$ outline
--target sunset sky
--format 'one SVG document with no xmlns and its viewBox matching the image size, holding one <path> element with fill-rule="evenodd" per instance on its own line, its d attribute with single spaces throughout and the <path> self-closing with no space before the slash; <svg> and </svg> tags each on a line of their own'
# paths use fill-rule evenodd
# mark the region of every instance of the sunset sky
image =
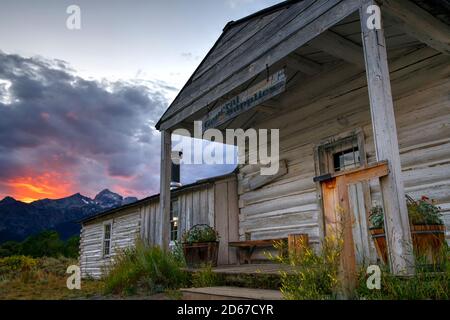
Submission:
<svg viewBox="0 0 450 320">
<path fill-rule="evenodd" d="M 141 198 L 159 191 L 159 168 L 160 136 L 153 126 L 221 33 L 223 27 L 230 20 L 235 20 L 278 2 L 274 0 L 89 0 L 70 1 L 56 0 L 25 1 L 21 0 L 0 0 L 0 200 L 7 195 L 28 202 L 38 199 L 64 197 L 78 192 L 91 197 L 106 187 L 125 196 L 133 195 Z M 187 183 L 206 177 L 224 173 L 233 169 L 233 165 L 192 165 L 182 167 L 182 182 Z M 81 7 L 81 30 L 69 30 L 66 26 L 66 7 L 75 3 Z"/>
</svg>

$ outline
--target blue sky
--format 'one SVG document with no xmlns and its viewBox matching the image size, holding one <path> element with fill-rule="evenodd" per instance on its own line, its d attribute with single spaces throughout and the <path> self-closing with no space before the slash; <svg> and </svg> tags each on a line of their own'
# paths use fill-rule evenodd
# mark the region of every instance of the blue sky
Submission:
<svg viewBox="0 0 450 320">
<path fill-rule="evenodd" d="M 220 35 L 223 27 L 229 20 L 235 20 L 278 2 L 269 0 L 82 0 L 76 1 L 54 0 L 0 0 L 0 198 L 9 195 L 28 202 L 37 199 L 62 197 L 78 192 L 90 196 L 107 187 L 126 196 L 133 195 L 142 197 L 159 191 L 160 136 L 153 126 L 174 97 Z M 233 169 L 232 165 L 192 165 L 182 167 L 182 182 L 188 183 L 200 178 L 222 174 Z M 74 3 L 81 8 L 81 30 L 69 30 L 66 26 L 66 8 Z"/>
</svg>

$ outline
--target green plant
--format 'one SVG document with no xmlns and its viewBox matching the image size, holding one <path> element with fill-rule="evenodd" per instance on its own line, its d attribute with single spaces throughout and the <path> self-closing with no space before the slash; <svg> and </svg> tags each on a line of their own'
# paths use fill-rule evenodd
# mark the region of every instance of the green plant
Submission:
<svg viewBox="0 0 450 320">
<path fill-rule="evenodd" d="M 37 266 L 38 262 L 37 260 L 30 257 L 24 256 L 9 256 L 11 257 L 0 258 L 0 275 L 3 275 L 11 273 L 20 272 L 24 272 L 32 270 L 33 268 Z"/>
<path fill-rule="evenodd" d="M 194 226 L 189 230 L 183 234 L 182 238 L 182 242 L 186 244 L 198 243 L 205 242 L 213 242 L 218 241 L 219 237 L 218 233 L 211 227 L 207 225 L 203 224 L 199 224 Z"/>
<path fill-rule="evenodd" d="M 295 254 L 291 252 L 287 255 L 269 256 L 273 260 L 289 265 L 292 269 L 289 273 L 285 271 L 280 272 L 281 278 L 281 292 L 284 298 L 290 300 L 308 300 L 312 299 L 316 300 L 331 299 L 335 297 L 339 287 L 339 280 L 338 275 L 340 260 L 340 253 L 342 249 L 342 240 L 337 237 L 327 236 L 323 241 L 321 250 L 317 253 L 310 247 L 305 244 L 301 245 L 301 250 L 297 250 Z M 280 251 L 282 250 L 281 243 L 274 246 Z"/>
<path fill-rule="evenodd" d="M 423 195 L 420 200 L 415 200 L 408 196 L 407 197 L 407 204 L 409 220 L 412 225 L 443 225 L 442 216 L 440 212 L 440 208 L 435 205 L 433 201 Z M 384 228 L 384 215 L 383 208 L 379 205 L 373 207 L 370 212 L 369 220 L 373 228 Z"/>
<path fill-rule="evenodd" d="M 220 285 L 220 278 L 216 272 L 215 274 L 212 270 L 212 266 L 209 264 L 207 264 L 198 271 L 193 274 L 192 277 L 192 283 L 193 287 L 211 287 L 215 286 Z"/>
<path fill-rule="evenodd" d="M 106 293 L 123 294 L 128 295 L 136 293 L 140 290 L 152 293 L 162 292 L 169 289 L 176 289 L 185 285 L 188 281 L 188 276 L 186 272 L 182 270 L 183 265 L 179 262 L 171 252 L 165 251 L 158 247 L 150 247 L 138 241 L 134 247 L 125 249 L 121 251 L 114 257 L 114 261 L 110 267 L 107 274 L 104 278 Z"/>
<path fill-rule="evenodd" d="M 371 208 L 370 213 L 369 219 L 371 224 L 373 228 L 383 228 L 384 226 L 384 219 L 383 208 L 379 205 L 378 205 Z"/>
<path fill-rule="evenodd" d="M 174 257 L 181 265 L 186 266 L 186 262 L 183 250 L 183 246 L 182 245 L 179 241 L 175 241 L 172 250 Z"/>
<path fill-rule="evenodd" d="M 415 200 L 408 196 L 408 200 L 407 204 L 409 217 L 411 224 L 416 225 L 443 225 L 442 216 L 440 212 L 440 208 L 434 205 L 434 201 L 424 196 L 422 196 L 420 200 L 415 201 Z"/>
<path fill-rule="evenodd" d="M 360 299 L 393 300 L 446 300 L 450 299 L 450 252 L 447 245 L 442 252 L 445 263 L 442 272 L 436 273 L 426 272 L 417 266 L 415 276 L 409 277 L 400 277 L 392 275 L 389 271 L 387 266 L 382 267 L 381 286 L 380 290 L 375 289 L 369 290 L 366 283 L 367 277 L 365 270 L 361 270 L 359 278 L 359 285 L 357 289 L 357 294 Z"/>
</svg>

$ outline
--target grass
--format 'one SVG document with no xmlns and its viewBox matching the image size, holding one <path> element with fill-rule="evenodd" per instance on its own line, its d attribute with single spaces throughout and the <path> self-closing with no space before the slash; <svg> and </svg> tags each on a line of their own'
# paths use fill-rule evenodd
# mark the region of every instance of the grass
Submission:
<svg viewBox="0 0 450 320">
<path fill-rule="evenodd" d="M 423 262 L 418 258 L 415 276 L 408 277 L 399 277 L 393 276 L 386 268 L 382 268 L 381 285 L 381 290 L 371 290 L 367 289 L 366 282 L 367 278 L 365 274 L 361 273 L 359 278 L 360 282 L 357 291 L 357 293 L 360 299 L 387 300 L 446 300 L 450 299 L 450 250 L 448 246 L 444 246 L 442 254 L 441 264 L 438 269 L 435 265 L 435 270 L 441 270 L 438 272 L 432 272 L 419 266 L 423 266 Z"/>
<path fill-rule="evenodd" d="M 125 296 L 140 294 L 154 294 L 177 289 L 181 287 L 186 286 L 189 282 L 189 275 L 183 270 L 184 264 L 173 253 L 164 251 L 158 247 L 149 247 L 138 241 L 135 247 L 126 249 L 117 255 L 114 262 L 109 269 L 107 275 L 104 279 L 106 294 L 117 294 Z"/>
<path fill-rule="evenodd" d="M 216 273 L 215 274 L 212 270 L 212 266 L 210 265 L 206 265 L 198 271 L 194 272 L 192 276 L 191 282 L 193 287 L 210 287 L 217 286 L 221 285 L 222 281 L 221 277 Z"/>
<path fill-rule="evenodd" d="M 102 292 L 102 282 L 91 280 L 83 280 L 81 286 L 81 290 L 69 290 L 66 285 L 67 275 L 65 272 L 68 266 L 72 264 L 77 264 L 77 260 L 65 258 L 43 258 L 35 259 L 27 257 L 14 256 L 8 258 L 8 262 L 1 261 L 0 264 L 2 266 L 0 274 L 0 300 L 51 300 L 74 299 L 80 299 L 89 298 Z"/>
</svg>

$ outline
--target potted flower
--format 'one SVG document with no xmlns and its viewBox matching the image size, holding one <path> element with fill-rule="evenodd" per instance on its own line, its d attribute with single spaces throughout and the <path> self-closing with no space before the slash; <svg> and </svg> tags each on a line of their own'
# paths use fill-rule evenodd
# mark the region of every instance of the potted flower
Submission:
<svg viewBox="0 0 450 320">
<path fill-rule="evenodd" d="M 183 250 L 187 265 L 190 267 L 198 267 L 207 264 L 213 266 L 217 266 L 219 238 L 218 232 L 209 226 L 204 224 L 200 224 L 194 226 L 182 235 Z"/>
<path fill-rule="evenodd" d="M 419 200 L 415 200 L 407 195 L 407 205 L 414 251 L 416 256 L 425 259 L 427 264 L 435 265 L 439 264 L 442 249 L 445 242 L 445 226 L 442 220 L 442 216 L 440 212 L 440 208 L 436 206 L 432 200 L 424 196 Z M 377 252 L 382 261 L 386 263 L 388 259 L 386 240 L 384 226 L 384 214 L 381 206 L 376 206 L 371 209 L 369 220 L 371 224 L 370 232 L 374 241 Z"/>
</svg>

